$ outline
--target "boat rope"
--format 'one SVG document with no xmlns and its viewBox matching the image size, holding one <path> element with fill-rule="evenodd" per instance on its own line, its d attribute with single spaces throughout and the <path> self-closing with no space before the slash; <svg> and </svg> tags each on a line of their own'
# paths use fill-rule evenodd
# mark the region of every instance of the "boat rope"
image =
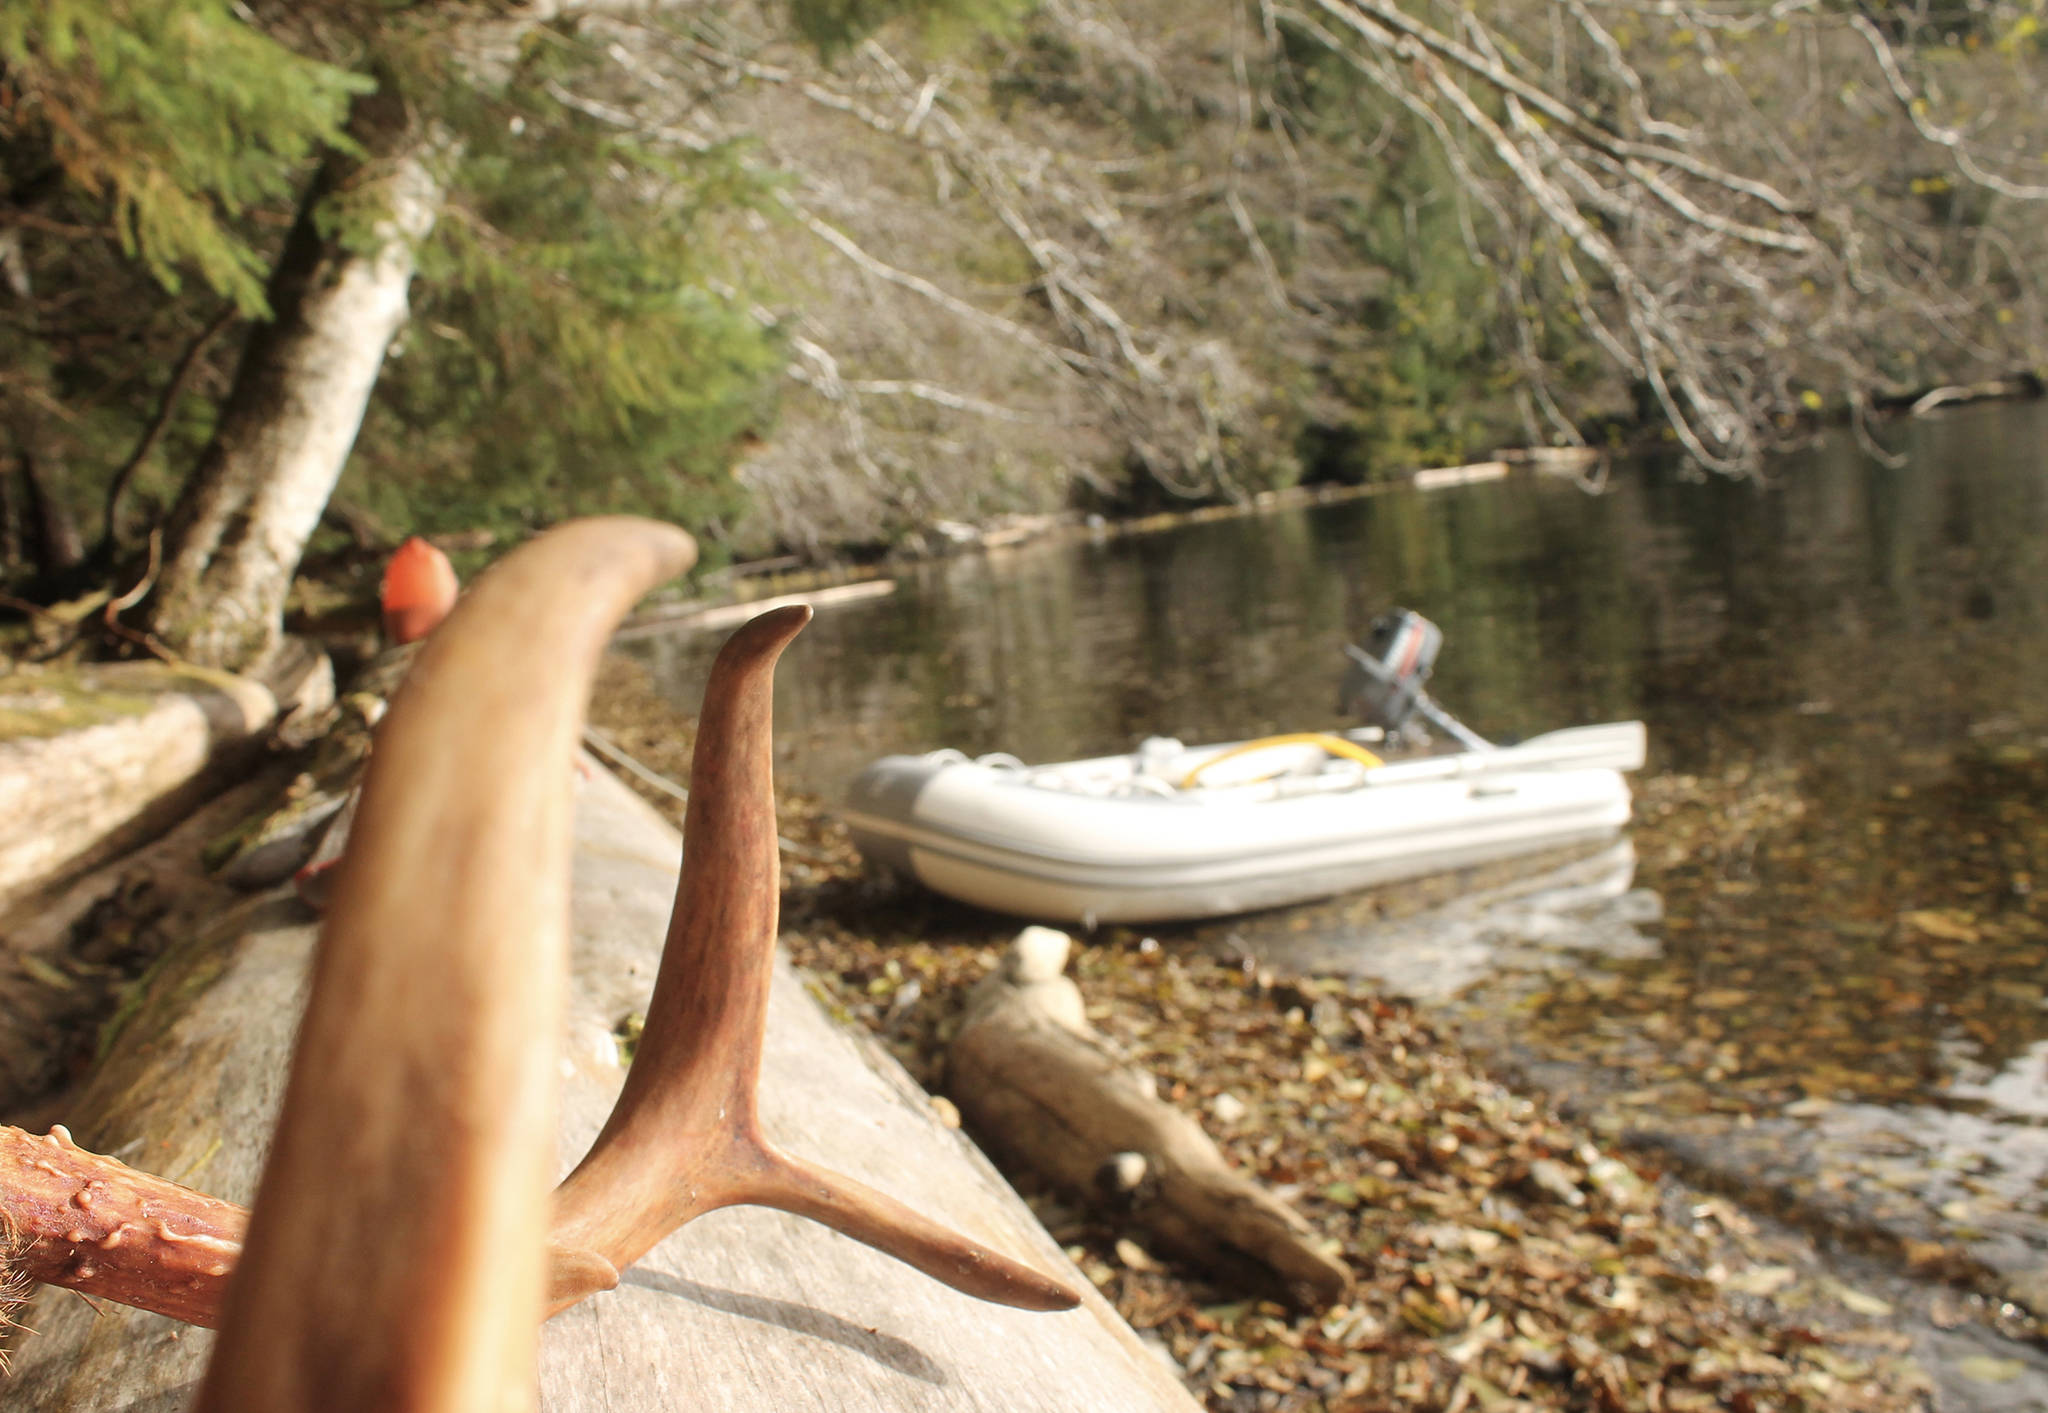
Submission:
<svg viewBox="0 0 2048 1413">
<path fill-rule="evenodd" d="M 1345 737 L 1323 732 L 1305 732 L 1277 735 L 1243 743 L 1209 758 L 1188 772 L 1180 782 L 1180 789 L 1193 788 L 1203 771 L 1221 762 L 1271 747 L 1285 745 L 1314 744 L 1334 756 L 1355 761 L 1370 769 L 1377 768 L 1385 763 L 1381 757 Z"/>
</svg>

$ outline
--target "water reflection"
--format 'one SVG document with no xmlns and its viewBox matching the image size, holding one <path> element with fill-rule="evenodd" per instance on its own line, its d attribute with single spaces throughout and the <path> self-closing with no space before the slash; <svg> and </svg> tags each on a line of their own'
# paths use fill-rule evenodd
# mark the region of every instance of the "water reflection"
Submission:
<svg viewBox="0 0 2048 1413">
<path fill-rule="evenodd" d="M 801 787 L 832 796 L 876 753 L 953 746 L 975 753 L 1002 748 L 1032 760 L 1059 760 L 1123 749 L 1147 733 L 1201 740 L 1333 724 L 1341 646 L 1391 602 L 1421 607 L 1444 627 L 1452 645 L 1439 668 L 1438 693 L 1484 730 L 1507 735 L 1635 714 L 1636 631 L 1624 557 L 1608 524 L 1619 508 L 1552 485 L 1496 487 L 1490 497 L 1402 495 L 1123 540 L 950 560 L 912 570 L 893 597 L 823 613 L 794 648 L 776 701 L 788 772 Z M 633 643 L 683 702 L 701 680 L 715 642 L 686 636 Z"/>
<path fill-rule="evenodd" d="M 1340 899 L 1264 917 L 1214 923 L 1193 931 L 1201 941 L 1250 953 L 1279 973 L 1339 974 L 1376 980 L 1389 991 L 1423 1001 L 1443 1004 L 1501 972 L 1555 972 L 1585 958 L 1654 959 L 1661 947 L 1642 927 L 1663 917 L 1662 901 L 1651 891 L 1633 887 L 1637 858 L 1632 843 L 1625 838 L 1589 854 L 1552 865 L 1499 867 L 1498 882 L 1466 875 L 1451 882 L 1456 895 L 1436 906 L 1406 912 L 1383 890 L 1368 898 Z"/>
<path fill-rule="evenodd" d="M 1967 1064 L 1958 1066 L 1959 1072 L 1948 1085 L 1947 1092 L 1951 1100 L 1978 1101 L 1997 1111 L 2048 1122 L 2048 1040 L 2031 1045 L 1996 1071 L 1986 1073 L 1986 1067 Z M 2048 1183 L 2048 1169 L 2041 1176 Z"/>
</svg>

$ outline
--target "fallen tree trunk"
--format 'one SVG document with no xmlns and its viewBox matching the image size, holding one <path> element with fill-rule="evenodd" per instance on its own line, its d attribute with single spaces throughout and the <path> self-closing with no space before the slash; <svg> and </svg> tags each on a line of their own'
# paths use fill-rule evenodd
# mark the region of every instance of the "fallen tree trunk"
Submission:
<svg viewBox="0 0 2048 1413">
<path fill-rule="evenodd" d="M 676 1232 L 625 1274 L 617 1290 L 585 1300 L 543 1329 L 542 1407 L 564 1413 L 619 1407 L 875 1410 L 1189 1410 L 1195 1406 L 1172 1373 L 1077 1275 L 1035 1219 L 973 1148 L 938 1122 L 922 1092 L 880 1051 L 833 1026 L 786 967 L 777 968 L 760 1096 L 766 1129 L 792 1152 L 834 1165 L 994 1247 L 1066 1276 L 1087 1293 L 1083 1310 L 1054 1316 L 974 1301 L 859 1243 L 780 1212 L 748 1207 L 715 1212 Z M 235 1202 L 251 1200 L 298 1019 L 315 928 L 295 898 L 278 891 L 255 898 L 170 954 L 68 1115 L 79 1143 Z M 565 1082 L 559 1150 L 565 1161 L 584 1151 L 610 1111 L 625 1074 L 619 1028 L 646 1006 L 675 880 L 675 833 L 611 776 L 595 768 L 577 800 L 573 886 L 574 978 L 563 1058 Z M 191 1399 L 212 1342 L 211 1334 L 130 1308 L 96 1311 L 69 1292 L 45 1288 L 20 1319 L 39 1333 L 21 1339 L 13 1378 L 0 1386 L 10 1404 L 47 1410 L 176 1409 Z"/>
<path fill-rule="evenodd" d="M 1327 1305 L 1341 1298 L 1351 1281 L 1346 1266 L 1316 1245 L 1310 1226 L 1297 1212 L 1233 1168 L 1194 1118 L 1158 1098 L 1152 1077 L 1123 1063 L 1087 1024 L 1080 991 L 1063 974 L 1070 938 L 1036 926 L 1021 933 L 1000 965 L 976 990 L 949 1054 L 949 1093 L 983 1141 L 1042 1174 L 1068 1194 L 1099 1204 L 1106 1198 L 1119 1202 L 1168 1249 L 1232 1280 L 1278 1285 L 1302 1304 Z"/>
<path fill-rule="evenodd" d="M 254 757 L 277 710 L 271 691 L 252 679 L 147 662 L 19 672 L 0 677 L 0 907 L 88 870 L 165 829 Z"/>
</svg>

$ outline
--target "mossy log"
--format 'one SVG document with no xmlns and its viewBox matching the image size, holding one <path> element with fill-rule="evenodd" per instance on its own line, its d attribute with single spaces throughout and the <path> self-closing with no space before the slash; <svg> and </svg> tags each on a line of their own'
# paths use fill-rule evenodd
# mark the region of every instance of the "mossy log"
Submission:
<svg viewBox="0 0 2048 1413">
<path fill-rule="evenodd" d="M 20 671 L 0 677 L 0 909 L 41 887 L 62 882 L 162 831 L 249 762 L 276 714 L 276 700 L 265 686 L 248 678 L 150 662 Z"/>
<path fill-rule="evenodd" d="M 1098 1204 L 1112 1200 L 1158 1239 L 1161 1246 L 1218 1274 L 1225 1281 L 1279 1288 L 1304 1305 L 1327 1305 L 1341 1298 L 1351 1282 L 1346 1266 L 1316 1244 L 1311 1227 L 1298 1213 L 1233 1167 L 1193 1117 L 1158 1097 L 1153 1077 L 1125 1063 L 1087 1023 L 1080 990 L 1063 973 L 1071 939 L 1049 928 L 1032 927 L 1020 934 L 996 971 L 978 985 L 949 1053 L 949 1091 L 973 1130 L 993 1147 L 1041 1173 L 1069 1195 Z"/>
<path fill-rule="evenodd" d="M 838 1167 L 993 1247 L 1065 1276 L 1088 1293 L 1082 1309 L 1056 1316 L 981 1303 L 824 1227 L 760 1207 L 727 1208 L 682 1228 L 626 1273 L 618 1289 L 587 1300 L 547 1324 L 542 1341 L 542 1407 L 567 1413 L 606 1408 L 889 1410 L 1192 1410 L 1178 1379 L 1081 1279 L 1020 1200 L 962 1136 L 940 1124 L 925 1096 L 880 1049 L 837 1028 L 783 965 L 774 982 L 760 1098 L 766 1127 L 789 1151 Z M 280 1096 L 303 994 L 315 925 L 294 896 L 273 891 L 232 910 L 169 956 L 66 1117 L 81 1144 L 233 1201 L 249 1202 Z M 574 987 L 560 1065 L 565 1086 L 559 1149 L 563 1166 L 587 1148 L 614 1103 L 624 1076 L 620 1028 L 647 1005 L 674 885 L 679 840 L 663 820 L 596 766 L 578 793 L 573 881 Z M 191 1400 L 213 1339 L 208 1332 L 125 1307 L 97 1312 L 71 1293 L 45 1287 L 21 1320 L 39 1333 L 21 1338 L 0 1402 L 45 1410 L 171 1410 Z"/>
</svg>

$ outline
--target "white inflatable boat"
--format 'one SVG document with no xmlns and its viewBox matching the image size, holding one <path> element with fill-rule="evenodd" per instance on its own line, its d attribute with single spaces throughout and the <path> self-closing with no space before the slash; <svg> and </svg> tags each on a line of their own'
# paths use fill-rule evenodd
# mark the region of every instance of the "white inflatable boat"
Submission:
<svg viewBox="0 0 2048 1413">
<path fill-rule="evenodd" d="M 1477 746 L 1460 752 L 1381 762 L 1371 749 L 1380 732 L 1314 733 L 1195 748 L 1155 737 L 1130 754 L 1032 768 L 1004 755 L 971 760 L 955 751 L 883 758 L 853 784 L 846 816 L 865 859 L 962 901 L 1017 916 L 1085 924 L 1191 919 L 1296 903 L 1398 880 L 1612 838 L 1630 818 L 1630 792 L 1620 773 L 1643 765 L 1646 735 L 1640 721 L 1560 730 L 1513 746 Z"/>
</svg>

